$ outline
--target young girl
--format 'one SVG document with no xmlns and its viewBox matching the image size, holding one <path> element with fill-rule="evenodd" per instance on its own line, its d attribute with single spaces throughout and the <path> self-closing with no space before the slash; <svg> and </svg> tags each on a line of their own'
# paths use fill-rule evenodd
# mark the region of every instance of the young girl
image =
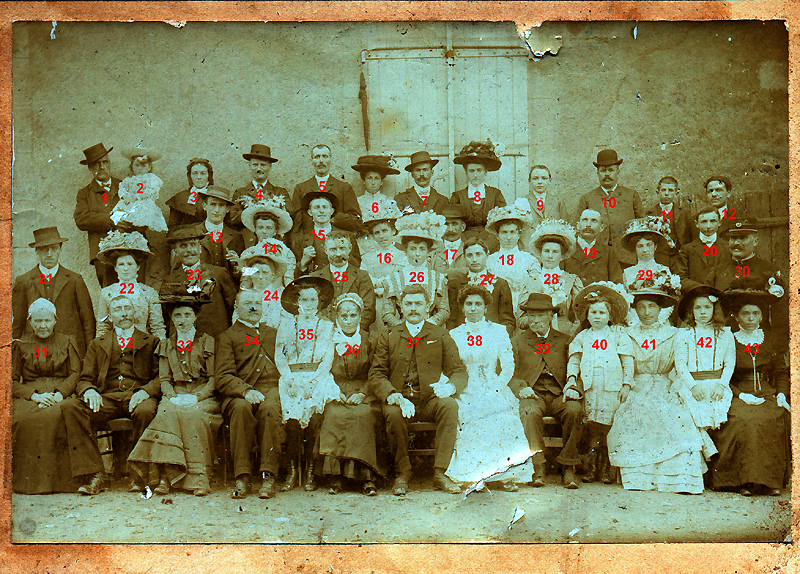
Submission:
<svg viewBox="0 0 800 574">
<path fill-rule="evenodd" d="M 279 391 L 286 434 L 286 454 L 289 461 L 289 472 L 282 490 L 289 491 L 298 485 L 298 462 L 301 452 L 301 442 L 305 443 L 303 451 L 307 466 L 307 473 L 304 488 L 308 491 L 315 490 L 313 450 L 320 426 L 320 416 L 328 402 L 339 398 L 340 392 L 331 373 L 334 354 L 334 323 L 318 316 L 319 312 L 330 304 L 334 293 L 332 282 L 320 277 L 303 276 L 290 284 L 285 288 L 281 297 L 281 304 L 286 311 L 294 316 L 294 320 L 281 321 L 276 336 L 276 366 L 280 374 Z"/>
<path fill-rule="evenodd" d="M 163 182 L 159 177 L 152 173 L 152 161 L 159 159 L 160 155 L 142 150 L 137 150 L 129 154 L 131 175 L 122 180 L 119 185 L 119 201 L 110 214 L 112 221 L 117 225 L 124 222 L 133 227 L 145 227 L 155 231 L 168 231 L 167 225 L 161 210 L 156 203 Z"/>
<path fill-rule="evenodd" d="M 585 419 L 589 422 L 588 433 L 590 451 L 583 482 L 593 482 L 600 480 L 607 485 L 616 482 L 616 472 L 610 464 L 606 438 L 620 403 L 620 393 L 624 385 L 631 385 L 634 368 L 632 342 L 622 327 L 628 308 L 628 302 L 615 283 L 608 282 L 598 282 L 585 287 L 577 296 L 574 304 L 576 316 L 581 320 L 580 330 L 570 344 L 565 391 L 570 388 L 578 389 L 577 376 L 582 379 L 585 403 Z"/>
<path fill-rule="evenodd" d="M 282 284 L 286 285 L 293 280 L 296 266 L 296 256 L 281 239 L 292 229 L 292 220 L 290 214 L 285 210 L 283 196 L 270 196 L 261 201 L 254 201 L 248 196 L 241 196 L 240 201 L 247 206 L 242 213 L 241 218 L 244 225 L 249 232 L 244 234 L 245 247 L 249 248 L 257 245 L 263 254 L 265 247 L 270 253 L 280 255 L 286 262 L 286 267 Z"/>
</svg>

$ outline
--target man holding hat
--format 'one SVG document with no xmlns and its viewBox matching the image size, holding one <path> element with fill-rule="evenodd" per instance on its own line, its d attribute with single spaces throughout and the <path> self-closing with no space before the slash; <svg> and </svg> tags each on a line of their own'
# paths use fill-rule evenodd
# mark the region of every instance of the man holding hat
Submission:
<svg viewBox="0 0 800 574">
<path fill-rule="evenodd" d="M 578 445 L 580 441 L 583 410 L 580 399 L 582 394 L 581 384 L 564 391 L 567 380 L 567 366 L 570 337 L 550 327 L 557 310 L 548 294 L 532 293 L 520 306 L 530 326 L 512 339 L 515 367 L 515 372 L 508 385 L 520 400 L 520 416 L 531 452 L 537 453 L 531 458 L 534 465 L 533 487 L 544 487 L 545 468 L 544 416 L 554 416 L 561 422 L 564 445 L 556 460 L 563 465 L 563 483 L 567 488 L 574 489 L 580 487 L 575 474 L 575 466 L 579 464 Z"/>
<path fill-rule="evenodd" d="M 231 191 L 217 186 L 208 186 L 199 193 L 206 218 L 203 223 L 199 224 L 199 230 L 205 234 L 200 242 L 201 248 L 201 260 L 205 263 L 225 268 L 235 277 L 238 273 L 238 259 L 245 246 L 242 234 L 225 224 L 225 216 L 233 210 L 235 205 L 231 198 Z M 238 217 L 241 222 L 241 212 Z"/>
<path fill-rule="evenodd" d="M 101 142 L 84 150 L 85 159 L 78 162 L 87 166 L 93 177 L 89 184 L 78 191 L 73 216 L 78 229 L 88 232 L 90 263 L 94 265 L 96 274 L 101 288 L 116 282 L 116 273 L 112 267 L 100 261 L 96 257 L 100 240 L 115 227 L 109 215 L 119 200 L 118 192 L 120 180 L 111 176 L 111 164 L 108 156 L 113 147 L 107 149 Z"/>
<path fill-rule="evenodd" d="M 251 174 L 251 182 L 246 186 L 236 189 L 232 198 L 233 202 L 227 220 L 232 229 L 239 231 L 244 227 L 241 221 L 241 213 L 245 206 L 239 201 L 241 197 L 248 196 L 256 200 L 266 199 L 270 197 L 281 196 L 284 200 L 284 205 L 289 206 L 290 199 L 287 189 L 271 184 L 268 180 L 272 164 L 279 161 L 272 157 L 270 147 L 262 144 L 252 144 L 250 152 L 243 154 L 243 158 L 248 161 Z"/>
<path fill-rule="evenodd" d="M 19 339 L 31 329 L 27 321 L 29 305 L 39 298 L 45 298 L 55 305 L 58 321 L 54 330 L 71 336 L 75 339 L 81 358 L 85 353 L 89 342 L 94 339 L 96 322 L 91 298 L 82 276 L 61 266 L 59 262 L 62 245 L 67 239 L 61 237 L 56 226 L 34 230 L 34 242 L 28 245 L 35 248 L 38 265 L 15 279 L 12 294 L 12 338 Z"/>
<path fill-rule="evenodd" d="M 395 200 L 399 209 L 403 211 L 410 208 L 415 213 L 432 210 L 439 212 L 440 208 L 449 203 L 449 199 L 437 192 L 431 184 L 433 177 L 434 167 L 440 160 L 432 159 L 427 151 L 420 151 L 411 155 L 409 164 L 404 169 L 411 174 L 414 181 L 413 186 L 395 196 Z"/>
<path fill-rule="evenodd" d="M 312 228 L 312 219 L 306 212 L 306 208 L 302 208 L 304 198 L 309 192 L 324 191 L 329 192 L 335 196 L 339 207 L 333 218 L 333 224 L 337 227 L 346 231 L 355 232 L 361 230 L 361 220 L 362 212 L 351 184 L 333 177 L 330 173 L 332 162 L 332 153 L 330 147 L 325 144 L 317 144 L 311 150 L 311 162 L 315 173 L 313 177 L 296 185 L 293 192 L 290 213 L 295 223 L 293 234 L 309 234 Z"/>
<path fill-rule="evenodd" d="M 586 208 L 597 211 L 602 215 L 607 223 L 607 227 L 599 237 L 600 241 L 607 242 L 619 256 L 620 263 L 625 267 L 632 265 L 636 262 L 634 254 L 620 248 L 620 241 L 628 220 L 645 217 L 646 212 L 638 193 L 619 184 L 620 166 L 623 160 L 617 156 L 617 152 L 611 148 L 598 152 L 595 164 L 600 185 L 580 198 L 576 215 L 573 220 L 577 223 Z"/>
</svg>

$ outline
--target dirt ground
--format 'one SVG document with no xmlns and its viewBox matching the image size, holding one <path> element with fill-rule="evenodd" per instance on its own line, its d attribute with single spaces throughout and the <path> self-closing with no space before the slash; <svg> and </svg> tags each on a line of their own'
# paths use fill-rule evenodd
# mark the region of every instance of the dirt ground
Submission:
<svg viewBox="0 0 800 574">
<path fill-rule="evenodd" d="M 328 543 L 405 542 L 550 542 L 554 543 L 635 542 L 783 542 L 790 531 L 789 489 L 779 497 L 756 496 L 748 499 L 738 494 L 707 491 L 697 496 L 652 492 L 625 491 L 620 485 L 585 484 L 578 490 L 565 490 L 552 475 L 543 489 L 522 486 L 516 494 L 499 491 L 454 496 L 432 489 L 429 477 L 413 480 L 407 497 L 394 497 L 386 487 L 373 498 L 353 491 L 331 496 L 323 489 L 310 493 L 301 490 L 283 493 L 268 501 L 253 495 L 241 501 L 229 499 L 230 488 L 215 484 L 212 494 L 204 499 L 182 492 L 148 498 L 127 492 L 121 483 L 91 499 L 76 494 L 12 495 L 13 542 L 171 542 Z M 516 509 L 524 510 L 524 517 L 508 528 Z"/>
</svg>

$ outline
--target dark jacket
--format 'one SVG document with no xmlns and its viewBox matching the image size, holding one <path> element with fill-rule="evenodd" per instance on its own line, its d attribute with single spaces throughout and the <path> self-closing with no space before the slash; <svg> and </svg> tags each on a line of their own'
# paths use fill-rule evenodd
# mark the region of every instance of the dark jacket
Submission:
<svg viewBox="0 0 800 574">
<path fill-rule="evenodd" d="M 496 207 L 503 207 L 507 205 L 505 198 L 500 190 L 491 186 L 485 185 L 486 195 L 479 204 L 476 204 L 473 197 L 467 197 L 469 187 L 464 188 L 456 191 L 450 199 L 451 203 L 463 205 L 467 213 L 467 227 L 485 227 L 487 220 L 489 211 Z"/>
<path fill-rule="evenodd" d="M 720 261 L 730 260 L 730 254 L 727 241 L 718 237 L 713 246 L 708 247 L 698 239 L 682 246 L 673 263 L 672 271 L 681 277 L 681 291 L 685 293 L 697 286 L 706 284 L 710 273 Z"/>
<path fill-rule="evenodd" d="M 205 225 L 205 220 L 198 225 L 198 229 L 205 234 L 200 243 L 202 249 L 201 256 L 201 262 L 227 269 L 233 276 L 233 268 L 231 262 L 226 259 L 226 254 L 229 249 L 234 251 L 240 255 L 244 249 L 244 240 L 241 233 L 223 224 L 223 229 L 221 238 L 217 236 L 212 238 Z"/>
<path fill-rule="evenodd" d="M 397 194 L 394 199 L 401 212 L 410 206 L 413 210 L 413 213 L 421 213 L 425 211 L 437 211 L 449 203 L 448 198 L 438 192 L 431 185 L 430 190 L 430 194 L 424 204 L 413 187 Z"/>
<path fill-rule="evenodd" d="M 580 277 L 584 286 L 599 281 L 610 281 L 616 283 L 623 283 L 623 277 L 622 270 L 616 252 L 610 249 L 608 245 L 598 238 L 594 246 L 594 251 L 589 250 L 586 254 L 579 245 L 575 251 L 564 263 L 564 270 Z"/>
<path fill-rule="evenodd" d="M 312 235 L 311 230 L 307 232 L 299 232 L 292 235 L 292 242 L 290 247 L 295 255 L 297 262 L 295 273 L 296 278 L 302 275 L 310 274 L 329 265 L 328 257 L 325 251 L 325 241 Z M 351 246 L 350 263 L 360 267 L 361 259 L 361 255 L 355 237 L 355 235 L 351 234 Z M 314 245 L 316 255 L 311 261 L 307 269 L 302 269 L 301 265 L 303 252 L 306 247 Z M 336 226 L 332 226 L 331 230 L 336 229 Z"/>
<path fill-rule="evenodd" d="M 515 363 L 515 372 L 508 385 L 517 397 L 522 389 L 526 387 L 533 388 L 546 365 L 555 378 L 556 384 L 550 384 L 547 389 L 555 395 L 561 395 L 566 382 L 569 342 L 570 336 L 551 328 L 541 347 L 537 346 L 541 343 L 539 336 L 527 329 L 511 339 Z M 578 380 L 578 391 L 583 394 L 582 383 Z M 549 349 L 546 353 L 547 348 L 544 344 L 549 345 Z"/>
<path fill-rule="evenodd" d="M 504 325 L 511 337 L 516 327 L 511 291 L 507 281 L 495 275 L 492 280 L 494 287 L 492 294 L 492 302 L 486 309 L 485 317 L 488 321 Z M 446 323 L 447 328 L 451 330 L 465 322 L 463 307 L 458 304 L 458 294 L 468 283 L 468 271 L 463 269 L 454 269 L 448 273 L 448 296 L 450 304 L 450 316 Z M 484 273 L 491 274 L 486 269 Z"/>
<path fill-rule="evenodd" d="M 605 229 L 598 237 L 598 241 L 606 241 L 616 252 L 621 262 L 632 264 L 636 262 L 636 255 L 620 247 L 620 240 L 628 221 L 634 218 L 643 218 L 646 213 L 638 192 L 632 189 L 619 185 L 614 191 L 607 195 L 600 186 L 581 196 L 573 223 L 577 222 L 585 209 L 591 209 L 599 212 L 606 218 L 607 224 Z"/>
<path fill-rule="evenodd" d="M 101 394 L 119 390 L 118 379 L 107 379 L 113 345 L 119 345 L 114 329 L 90 342 L 84 361 L 83 369 L 76 387 L 76 395 L 81 398 L 88 389 L 94 389 Z M 160 396 L 159 362 L 156 353 L 159 342 L 159 338 L 134 328 L 133 339 L 131 343 L 134 352 L 133 367 L 138 382 L 131 388 L 126 390 L 133 392 L 143 389 L 152 397 Z"/>
<path fill-rule="evenodd" d="M 177 226 L 202 223 L 205 219 L 205 214 L 200 204 L 200 199 L 199 197 L 194 205 L 188 202 L 191 190 L 187 189 L 177 193 L 165 202 L 169 208 L 168 227 L 171 229 Z"/>
<path fill-rule="evenodd" d="M 73 215 L 76 225 L 80 230 L 88 232 L 88 236 L 90 256 L 90 263 L 94 263 L 99 247 L 99 242 L 107 233 L 113 229 L 114 225 L 110 217 L 111 212 L 119 200 L 118 192 L 120 180 L 112 177 L 110 191 L 106 193 L 102 187 L 93 179 L 90 184 L 78 191 L 76 201 L 76 205 Z M 106 194 L 105 201 L 103 196 L 105 192 Z"/>
<path fill-rule="evenodd" d="M 275 364 L 275 345 L 277 329 L 261 323 L 257 329 L 249 327 L 238 320 L 234 325 L 219 335 L 216 340 L 215 349 L 215 387 L 223 396 L 243 398 L 248 390 L 257 390 L 265 394 L 271 388 L 277 388 L 280 375 Z"/>
<path fill-rule="evenodd" d="M 209 303 L 203 305 L 197 315 L 196 328 L 200 331 L 215 337 L 229 327 L 237 290 L 231 277 L 226 269 L 208 264 L 201 263 L 199 267 L 200 271 L 200 282 L 213 278 L 216 282 L 216 286 Z M 164 281 L 168 283 L 189 283 L 187 273 L 180 264 L 177 269 L 173 270 Z M 172 329 L 167 329 L 169 334 Z"/>
<path fill-rule="evenodd" d="M 357 232 L 361 230 L 361 210 L 354 192 L 350 184 L 341 180 L 337 179 L 330 175 L 327 180 L 325 191 L 332 193 L 338 198 L 339 206 L 334 215 L 332 222 L 334 226 L 352 232 Z M 309 215 L 305 212 L 298 214 L 302 209 L 302 198 L 311 191 L 319 191 L 317 179 L 313 177 L 296 185 L 292 197 L 292 204 L 290 213 L 294 222 L 293 233 L 309 233 L 313 228 L 313 223 Z"/>
<path fill-rule="evenodd" d="M 231 208 L 225 219 L 225 224 L 237 231 L 241 231 L 244 227 L 241 221 L 241 214 L 244 208 L 240 203 L 235 201 L 244 195 L 247 195 L 256 200 L 256 189 L 251 180 L 248 184 L 235 190 L 232 197 L 234 203 Z M 270 196 L 283 196 L 286 210 L 289 211 L 291 207 L 290 199 L 288 191 L 284 188 L 273 185 L 270 181 L 266 181 L 262 187 L 262 200 Z"/>
<path fill-rule="evenodd" d="M 330 281 L 334 287 L 334 299 L 343 293 L 355 293 L 362 299 L 364 306 L 361 316 L 361 329 L 368 331 L 376 317 L 376 301 L 373 283 L 368 273 L 349 263 L 346 270 L 340 277 L 334 277 L 328 264 L 315 271 L 310 275 L 324 278 Z M 331 321 L 335 322 L 335 318 L 331 314 L 331 306 L 322 312 Z"/>
</svg>

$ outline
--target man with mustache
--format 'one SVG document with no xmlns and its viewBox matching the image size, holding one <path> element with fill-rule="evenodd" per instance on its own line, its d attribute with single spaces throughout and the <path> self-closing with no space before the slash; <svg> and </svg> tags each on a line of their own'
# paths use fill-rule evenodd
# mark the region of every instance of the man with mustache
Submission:
<svg viewBox="0 0 800 574">
<path fill-rule="evenodd" d="M 253 144 L 249 153 L 243 154 L 243 158 L 247 160 L 251 175 L 251 183 L 235 190 L 232 198 L 233 202 L 229 213 L 226 217 L 226 223 L 233 229 L 244 233 L 246 240 L 252 232 L 244 228 L 241 218 L 241 214 L 244 208 L 242 197 L 247 195 L 253 200 L 257 201 L 271 197 L 281 197 L 287 209 L 290 205 L 290 198 L 287 189 L 273 185 L 268 180 L 272 165 L 279 161 L 272 157 L 270 147 L 262 144 Z"/>
<path fill-rule="evenodd" d="M 431 184 L 435 166 L 440 160 L 432 159 L 427 151 L 420 151 L 411 155 L 409 165 L 403 168 L 412 175 L 415 185 L 396 195 L 394 199 L 401 212 L 409 209 L 416 214 L 425 211 L 438 211 L 449 202 L 448 198 L 436 191 Z"/>
<path fill-rule="evenodd" d="M 637 262 L 633 253 L 621 248 L 620 241 L 626 225 L 629 220 L 636 218 L 644 218 L 646 212 L 639 195 L 636 191 L 619 184 L 619 177 L 622 160 L 614 149 L 606 149 L 597 153 L 597 161 L 593 162 L 596 168 L 600 185 L 580 198 L 574 222 L 577 223 L 584 211 L 588 208 L 601 213 L 607 223 L 607 228 L 599 235 L 598 240 L 610 246 L 619 256 L 619 260 L 623 267 L 627 267 Z"/>
<path fill-rule="evenodd" d="M 576 226 L 577 236 L 577 248 L 568 259 L 563 262 L 565 271 L 579 276 L 584 286 L 600 281 L 609 281 L 622 284 L 623 276 L 618 257 L 615 251 L 611 249 L 607 243 L 597 240 L 601 233 L 605 230 L 606 226 L 601 213 L 592 209 L 585 209 L 581 214 Z"/>
<path fill-rule="evenodd" d="M 730 179 L 724 176 L 717 175 L 713 175 L 704 182 L 705 198 L 709 205 L 717 211 L 721 224 L 729 220 L 745 219 L 744 207 L 740 202 L 734 201 L 731 196 L 732 189 L 732 183 Z M 695 222 L 691 227 L 692 239 L 698 239 L 700 230 Z"/>
</svg>

